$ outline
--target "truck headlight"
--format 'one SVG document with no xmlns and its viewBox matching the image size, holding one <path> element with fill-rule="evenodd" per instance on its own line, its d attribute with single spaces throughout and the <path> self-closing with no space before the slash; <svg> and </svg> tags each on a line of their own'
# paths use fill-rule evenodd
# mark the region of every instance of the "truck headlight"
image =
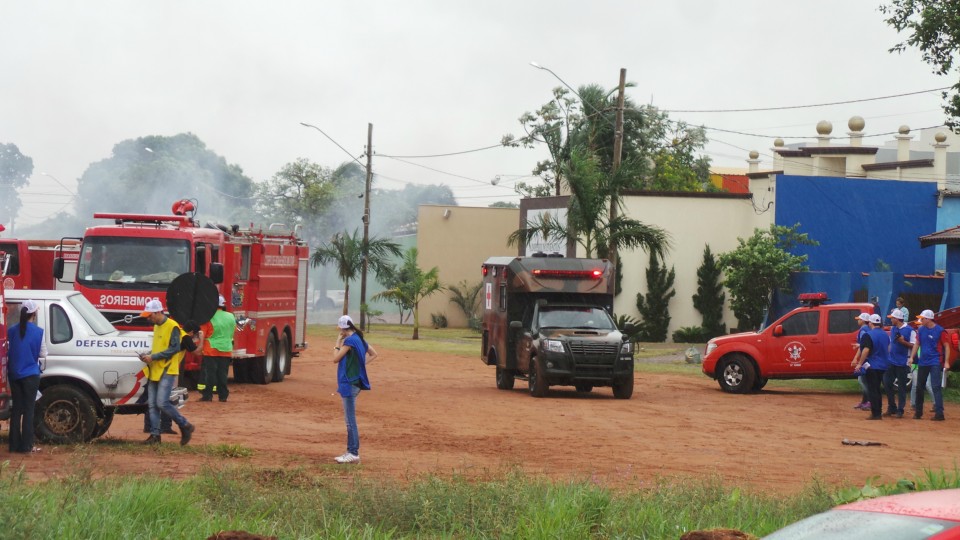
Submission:
<svg viewBox="0 0 960 540">
<path fill-rule="evenodd" d="M 628 341 L 622 344 L 620 352 L 622 354 L 632 354 L 634 351 L 634 345 L 632 342 Z"/>
<path fill-rule="evenodd" d="M 712 341 L 709 341 L 707 345 L 705 352 L 705 356 L 709 356 L 717 347 L 716 343 Z"/>
<path fill-rule="evenodd" d="M 544 350 L 548 352 L 559 353 L 563 353 L 564 351 L 563 342 L 558 340 L 544 340 Z"/>
</svg>

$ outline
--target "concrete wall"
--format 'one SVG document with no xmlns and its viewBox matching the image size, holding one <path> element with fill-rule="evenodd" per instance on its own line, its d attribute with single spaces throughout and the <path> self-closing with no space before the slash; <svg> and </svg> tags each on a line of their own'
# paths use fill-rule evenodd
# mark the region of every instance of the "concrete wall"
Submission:
<svg viewBox="0 0 960 540">
<path fill-rule="evenodd" d="M 440 269 L 440 279 L 442 286 L 457 285 L 462 279 L 471 284 L 481 281 L 480 266 L 490 256 L 516 256 L 518 251 L 517 246 L 507 247 L 507 237 L 519 227 L 519 209 L 499 208 L 424 205 L 419 207 L 417 245 L 419 253 L 419 266 L 426 271 L 435 266 Z M 420 304 L 420 320 L 422 325 L 430 325 L 430 314 L 444 313 L 450 326 L 463 327 L 468 324 L 459 307 L 449 301 L 450 295 L 449 291 L 441 291 L 427 298 Z"/>
</svg>

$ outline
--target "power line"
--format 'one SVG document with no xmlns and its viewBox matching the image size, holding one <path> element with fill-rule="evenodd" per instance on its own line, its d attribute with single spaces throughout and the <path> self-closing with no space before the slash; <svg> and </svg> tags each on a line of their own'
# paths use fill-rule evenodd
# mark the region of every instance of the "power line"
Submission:
<svg viewBox="0 0 960 540">
<path fill-rule="evenodd" d="M 787 106 L 757 108 L 723 109 L 660 109 L 666 112 L 681 113 L 717 113 L 740 112 L 758 112 L 795 109 L 811 108 L 865 102 L 888 99 L 933 92 L 948 90 L 953 87 L 943 87 L 937 88 L 891 95 L 841 101 L 814 104 Z"/>
<path fill-rule="evenodd" d="M 367 171 L 367 167 L 364 163 L 360 162 L 358 158 L 354 156 L 335 140 L 318 127 L 314 125 L 302 122 L 300 122 L 301 125 L 312 128 L 318 131 L 331 141 L 345 153 L 354 161 L 362 167 L 364 171 Z"/>
</svg>

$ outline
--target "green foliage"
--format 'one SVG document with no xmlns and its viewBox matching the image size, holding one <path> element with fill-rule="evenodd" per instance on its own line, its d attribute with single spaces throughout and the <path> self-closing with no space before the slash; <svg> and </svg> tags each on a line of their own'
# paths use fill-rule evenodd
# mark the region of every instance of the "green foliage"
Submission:
<svg viewBox="0 0 960 540">
<path fill-rule="evenodd" d="M 676 293 L 673 287 L 675 279 L 675 272 L 672 266 L 669 272 L 665 266 L 661 267 L 660 260 L 655 254 L 651 253 L 648 269 L 646 270 L 647 294 L 637 293 L 637 307 L 642 319 L 639 335 L 641 341 L 652 342 L 666 342 L 667 332 L 671 318 L 669 314 L 669 301 Z"/>
<path fill-rule="evenodd" d="M 17 146 L 12 143 L 0 143 L 0 223 L 9 221 L 14 222 L 21 206 L 21 201 L 17 189 L 26 185 L 33 172 L 34 167 L 32 158 L 23 155 Z"/>
<path fill-rule="evenodd" d="M 519 208 L 519 204 L 514 202 L 502 201 L 497 201 L 488 205 L 489 208 Z"/>
<path fill-rule="evenodd" d="M 614 318 L 617 328 L 625 335 L 626 335 L 629 341 L 636 342 L 640 340 L 640 321 L 634 317 L 624 314 L 622 315 L 616 315 Z M 628 326 L 630 326 L 630 331 L 626 330 Z"/>
<path fill-rule="evenodd" d="M 772 225 L 769 230 L 756 229 L 751 237 L 746 240 L 738 238 L 738 246 L 735 250 L 720 255 L 719 263 L 726 276 L 726 284 L 732 295 L 731 305 L 742 329 L 759 327 L 763 320 L 765 310 L 769 307 L 771 294 L 774 289 L 787 287 L 790 273 L 807 270 L 805 255 L 793 255 L 788 251 L 794 247 L 804 245 L 813 246 L 820 245 L 817 241 L 808 238 L 807 234 L 798 232 L 799 223 L 789 227 Z"/>
<path fill-rule="evenodd" d="M 425 273 L 417 264 L 418 252 L 417 248 L 410 248 L 404 255 L 401 273 L 407 276 L 407 280 L 374 296 L 374 299 L 385 299 L 411 306 L 413 311 L 413 340 L 419 339 L 419 304 L 421 300 L 443 289 L 439 281 L 439 269 L 435 266 Z"/>
<path fill-rule="evenodd" d="M 898 32 L 908 34 L 907 39 L 891 48 L 890 52 L 903 53 L 909 46 L 921 50 L 923 61 L 933 67 L 933 73 L 940 75 L 948 75 L 953 70 L 957 52 L 960 47 L 960 20 L 955 2 L 946 2 L 939 0 L 892 0 L 887 4 L 881 5 L 879 11 L 886 16 L 885 22 Z M 960 84 L 955 84 L 950 92 L 943 92 L 943 98 L 947 100 L 943 107 L 948 118 L 946 124 L 956 131 L 960 125 Z"/>
<path fill-rule="evenodd" d="M 726 326 L 722 319 L 725 300 L 725 295 L 721 278 L 722 271 L 708 245 L 706 245 L 703 254 L 703 260 L 697 271 L 698 281 L 698 290 L 692 297 L 694 307 L 701 313 L 703 320 L 702 330 L 703 340 L 696 343 L 704 341 L 726 334 Z M 675 336 L 673 341 L 677 341 Z"/>
<path fill-rule="evenodd" d="M 465 316 L 467 320 L 468 327 L 479 332 L 481 320 L 480 307 L 480 295 L 483 285 L 482 280 L 470 285 L 466 280 L 462 280 L 458 285 L 450 285 L 447 289 L 451 293 L 449 301 L 457 306 Z"/>
<path fill-rule="evenodd" d="M 308 245 L 317 245 L 321 240 L 320 218 L 327 214 L 336 194 L 337 182 L 335 172 L 303 158 L 285 165 L 269 181 L 259 184 L 256 189 L 256 210 L 269 221 L 286 223 L 290 226 L 299 225 L 303 227 L 302 237 L 307 240 Z"/>
<path fill-rule="evenodd" d="M 710 339 L 707 335 L 705 329 L 699 326 L 695 326 L 691 327 L 682 327 L 672 333 L 672 341 L 675 343 L 704 343 Z"/>
<path fill-rule="evenodd" d="M 444 328 L 448 328 L 448 322 L 445 314 L 441 313 L 434 313 L 430 315 L 433 328 L 437 329 Z"/>
<path fill-rule="evenodd" d="M 365 250 L 367 254 L 369 268 L 379 275 L 387 270 L 391 256 L 399 256 L 401 252 L 399 245 L 389 240 L 374 237 L 368 238 L 366 250 L 359 232 L 356 228 L 352 234 L 338 233 L 327 243 L 316 248 L 311 257 L 311 262 L 314 267 L 330 263 L 336 266 L 338 276 L 344 283 L 344 295 L 343 314 L 347 314 L 349 309 L 349 283 L 360 275 Z"/>
</svg>

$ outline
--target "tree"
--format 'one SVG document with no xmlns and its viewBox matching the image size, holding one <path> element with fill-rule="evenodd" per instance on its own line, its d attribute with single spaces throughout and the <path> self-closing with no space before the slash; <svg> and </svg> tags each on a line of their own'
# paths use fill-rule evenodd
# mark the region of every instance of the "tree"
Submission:
<svg viewBox="0 0 960 540">
<path fill-rule="evenodd" d="M 723 310 L 725 299 L 721 277 L 722 269 L 718 266 L 716 258 L 710 249 L 709 245 L 705 245 L 702 263 L 697 271 L 698 283 L 697 293 L 692 296 L 694 307 L 701 313 L 703 320 L 702 326 L 705 339 L 709 339 L 726 334 L 726 326 L 723 320 Z"/>
<path fill-rule="evenodd" d="M 909 47 L 917 47 L 922 53 L 924 62 L 932 66 L 934 74 L 947 75 L 953 70 L 960 44 L 960 12 L 955 2 L 945 2 L 941 0 L 892 0 L 889 4 L 881 5 L 879 9 L 886 17 L 885 22 L 900 33 L 909 33 L 907 39 L 891 48 L 889 52 L 901 53 Z M 948 117 L 947 125 L 956 131 L 960 125 L 960 81 L 949 91 L 942 94 L 946 102 L 943 107 Z"/>
<path fill-rule="evenodd" d="M 480 293 L 483 287 L 482 280 L 470 285 L 465 279 L 456 285 L 451 285 L 447 288 L 451 293 L 450 302 L 455 304 L 467 318 L 468 327 L 476 331 L 480 330 Z"/>
<path fill-rule="evenodd" d="M 622 207 L 621 188 L 631 178 L 636 163 L 632 161 L 624 162 L 616 173 L 604 173 L 600 168 L 600 159 L 579 147 L 573 153 L 565 169 L 565 175 L 571 191 L 565 223 L 552 214 L 527 223 L 508 237 L 508 244 L 528 243 L 539 236 L 549 240 L 575 241 L 583 247 L 588 258 L 596 256 L 606 257 L 611 242 L 618 251 L 628 248 L 642 248 L 661 259 L 670 244 L 668 233 L 660 228 L 626 217 Z M 621 210 L 611 223 L 608 211 L 612 200 Z"/>
<path fill-rule="evenodd" d="M 299 158 L 293 162 L 285 164 L 269 181 L 257 185 L 255 207 L 259 214 L 265 217 L 271 222 L 282 222 L 291 226 L 298 225 L 302 226 L 302 236 L 309 245 L 317 245 L 323 237 L 320 229 L 322 216 L 326 214 L 336 195 L 337 179 L 335 172 L 303 158 Z"/>
<path fill-rule="evenodd" d="M 488 207 L 493 208 L 519 208 L 519 204 L 514 202 L 502 201 L 496 201 L 496 202 L 489 204 Z"/>
<path fill-rule="evenodd" d="M 439 281 L 439 270 L 436 266 L 425 272 L 419 268 L 417 262 L 418 252 L 417 248 L 411 248 L 404 254 L 403 267 L 410 279 L 394 288 L 383 291 L 372 297 L 376 299 L 380 298 L 402 302 L 413 307 L 413 340 L 419 340 L 419 303 L 425 298 L 443 289 Z"/>
<path fill-rule="evenodd" d="M 318 247 L 311 257 L 311 262 L 314 267 L 329 263 L 336 265 L 338 275 L 344 284 L 344 294 L 343 315 L 348 314 L 349 306 L 349 282 L 357 278 L 361 270 L 363 257 L 363 240 L 357 228 L 352 234 L 338 233 L 329 242 Z M 367 248 L 369 265 L 378 276 L 389 265 L 389 256 L 399 256 L 401 252 L 399 245 L 391 241 L 371 236 L 368 241 Z"/>
<path fill-rule="evenodd" d="M 638 292 L 636 303 L 642 319 L 639 328 L 639 340 L 649 342 L 666 342 L 667 332 L 671 318 L 669 314 L 669 301 L 677 293 L 673 289 L 675 278 L 675 271 L 673 267 L 668 270 L 660 265 L 660 257 L 651 252 L 648 269 L 646 270 L 647 290 L 646 296 Z"/>
<path fill-rule="evenodd" d="M 794 255 L 789 252 L 792 248 L 803 245 L 812 246 L 820 245 L 817 241 L 809 238 L 806 233 L 798 233 L 800 223 L 790 227 L 771 225 L 769 230 L 755 229 L 753 236 L 746 240 L 738 238 L 738 247 L 734 250 L 720 255 L 719 263 L 726 277 L 726 285 L 732 296 L 731 304 L 741 329 L 756 329 L 762 324 L 765 313 L 770 304 L 772 291 L 787 288 L 791 272 L 807 271 L 807 255 Z"/>
<path fill-rule="evenodd" d="M 4 144 L 0 142 L 0 223 L 5 222 L 14 223 L 22 203 L 17 190 L 27 184 L 34 167 L 32 158 L 23 155 L 15 144 L 11 143 Z"/>
</svg>

